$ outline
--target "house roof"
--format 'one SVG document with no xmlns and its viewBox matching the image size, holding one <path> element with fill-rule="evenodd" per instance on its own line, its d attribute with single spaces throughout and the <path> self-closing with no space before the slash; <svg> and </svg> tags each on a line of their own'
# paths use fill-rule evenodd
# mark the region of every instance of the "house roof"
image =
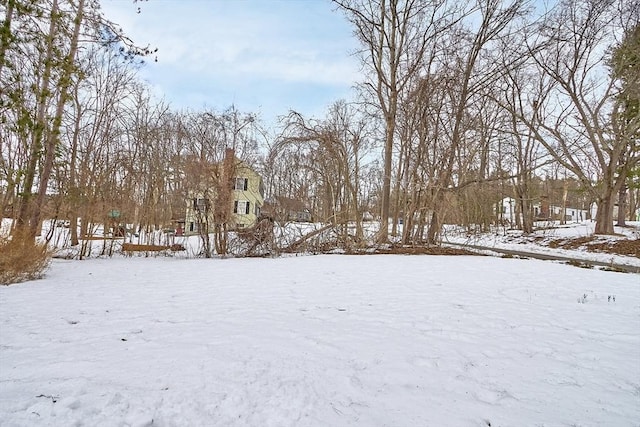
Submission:
<svg viewBox="0 0 640 427">
<path fill-rule="evenodd" d="M 281 196 L 276 196 L 276 205 L 284 209 L 291 211 L 308 211 L 306 204 L 302 200 L 298 199 Z"/>
</svg>

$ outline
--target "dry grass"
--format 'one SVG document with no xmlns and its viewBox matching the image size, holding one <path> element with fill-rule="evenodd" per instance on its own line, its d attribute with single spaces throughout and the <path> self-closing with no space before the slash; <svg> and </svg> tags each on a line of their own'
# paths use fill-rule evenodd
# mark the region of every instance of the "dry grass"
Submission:
<svg viewBox="0 0 640 427">
<path fill-rule="evenodd" d="M 17 234 L 10 237 L 0 236 L 0 285 L 7 285 L 41 278 L 44 274 L 50 263 L 51 257 L 51 253 L 48 249 L 46 244 L 35 244 L 33 238 L 28 237 L 23 234 Z"/>
<path fill-rule="evenodd" d="M 583 248 L 590 252 L 596 252 L 616 254 L 630 256 L 640 257 L 640 239 L 622 239 L 614 241 L 604 240 L 604 241 L 597 236 L 587 236 L 578 238 L 555 239 L 549 243 L 549 247 L 554 248 L 570 249 L 568 250 Z"/>
</svg>

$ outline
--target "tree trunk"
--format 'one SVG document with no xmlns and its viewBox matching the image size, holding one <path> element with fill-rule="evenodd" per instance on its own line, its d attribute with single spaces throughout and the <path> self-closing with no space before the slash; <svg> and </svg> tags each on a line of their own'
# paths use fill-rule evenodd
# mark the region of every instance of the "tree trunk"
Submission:
<svg viewBox="0 0 640 427">
<path fill-rule="evenodd" d="M 42 220 L 42 208 L 44 204 L 49 181 L 53 168 L 57 143 L 58 145 L 64 107 L 69 98 L 69 89 L 73 72 L 75 59 L 78 46 L 79 36 L 83 17 L 85 0 L 79 0 L 78 6 L 77 15 L 74 21 L 74 31 L 70 43 L 69 51 L 64 61 L 63 68 L 63 72 L 60 78 L 60 92 L 57 104 L 52 128 L 47 137 L 47 142 L 45 148 L 45 159 L 34 208 L 32 212 L 31 227 L 39 227 Z"/>
<path fill-rule="evenodd" d="M 615 194 L 612 188 L 608 188 L 606 194 L 601 198 L 598 201 L 596 216 L 595 234 L 609 235 L 614 234 L 613 219 L 613 209 L 614 205 L 613 201 Z"/>
<path fill-rule="evenodd" d="M 427 234 L 427 245 L 437 245 L 439 236 L 441 230 L 440 229 L 441 226 L 439 221 L 437 209 L 434 209 L 431 219 Z M 435 203 L 434 206 L 438 206 Z"/>
<path fill-rule="evenodd" d="M 386 243 L 388 240 L 389 226 L 390 202 L 391 175 L 392 171 L 393 139 L 395 128 L 395 117 L 386 119 L 385 139 L 384 158 L 383 185 L 382 190 L 382 203 L 380 227 L 377 238 L 378 243 Z"/>
<path fill-rule="evenodd" d="M 622 227 L 626 226 L 626 218 L 627 208 L 626 197 L 627 189 L 626 185 L 622 185 L 618 193 L 618 206 L 617 225 Z"/>
<path fill-rule="evenodd" d="M 35 129 L 33 133 L 28 164 L 25 172 L 25 176 L 22 194 L 20 198 L 20 207 L 16 223 L 16 231 L 20 233 L 24 232 L 26 228 L 28 234 L 35 239 L 37 224 L 30 223 L 35 207 L 33 205 L 33 196 L 32 192 L 35 179 L 38 162 L 41 156 L 42 144 L 46 122 L 45 118 L 48 101 L 50 94 L 50 83 L 54 59 L 54 44 L 55 34 L 57 30 L 58 16 L 58 0 L 53 0 L 51 8 L 49 28 L 46 40 L 46 44 L 47 48 L 44 59 L 44 67 L 37 97 L 37 111 L 35 121 Z"/>
<path fill-rule="evenodd" d="M 561 224 L 564 225 L 566 224 L 566 208 L 567 204 L 568 188 L 568 182 L 565 174 L 565 178 L 563 184 L 562 204 L 561 217 Z"/>
<path fill-rule="evenodd" d="M 533 218 L 530 200 L 526 197 L 521 197 L 520 204 L 521 208 L 522 220 L 522 229 L 523 233 L 527 234 L 531 234 L 533 231 Z"/>
<path fill-rule="evenodd" d="M 629 212 L 629 216 L 631 221 L 636 221 L 640 220 L 637 217 L 636 211 L 637 212 L 639 207 L 638 204 L 638 200 L 637 196 L 638 190 L 633 188 L 629 188 L 629 209 L 628 207 Z"/>
</svg>

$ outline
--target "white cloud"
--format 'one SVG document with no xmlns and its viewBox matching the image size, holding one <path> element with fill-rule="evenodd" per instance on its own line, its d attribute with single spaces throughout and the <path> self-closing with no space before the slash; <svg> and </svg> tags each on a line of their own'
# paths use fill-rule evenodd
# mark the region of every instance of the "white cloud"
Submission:
<svg viewBox="0 0 640 427">
<path fill-rule="evenodd" d="M 249 100 L 248 108 L 263 107 L 282 115 L 291 107 L 314 112 L 325 108 L 329 96 L 345 97 L 358 78 L 359 62 L 350 53 L 357 47 L 349 26 L 340 14 L 333 12 L 329 1 L 235 0 L 194 1 L 190 0 L 158 0 L 134 4 L 128 1 L 113 0 L 102 3 L 107 16 L 121 25 L 127 34 L 139 43 L 158 48 L 158 63 L 150 62 L 144 71 L 145 78 L 154 86 L 161 89 L 170 101 L 195 108 L 202 105 L 186 105 L 190 102 L 230 104 L 238 99 Z M 139 4 L 142 9 L 140 14 L 135 13 Z"/>
<path fill-rule="evenodd" d="M 220 75 L 234 75 L 238 73 L 288 81 L 346 85 L 353 83 L 357 70 L 357 60 L 348 53 L 356 44 L 351 40 L 348 27 L 340 15 L 333 13 L 328 2 L 305 2 L 255 1 L 230 2 L 214 1 L 164 1 L 141 3 L 143 8 L 140 14 L 135 14 L 135 8 L 129 3 L 111 1 L 105 3 L 105 10 L 123 25 L 126 32 L 135 39 L 159 47 L 157 67 L 179 67 L 186 71 L 201 72 L 205 70 Z M 307 9 L 309 4 L 323 12 L 314 18 Z M 309 30 L 308 20 L 322 20 L 314 23 L 316 30 Z"/>
</svg>

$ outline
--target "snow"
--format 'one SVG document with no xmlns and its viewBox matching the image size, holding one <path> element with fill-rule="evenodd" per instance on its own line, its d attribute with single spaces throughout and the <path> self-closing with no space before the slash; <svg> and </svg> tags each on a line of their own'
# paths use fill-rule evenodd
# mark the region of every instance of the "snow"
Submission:
<svg viewBox="0 0 640 427">
<path fill-rule="evenodd" d="M 582 269 L 550 262 L 473 256 L 321 255 L 270 259 L 233 259 L 117 258 L 76 261 L 55 260 L 45 279 L 0 288 L 0 424 L 4 426 L 451 426 L 638 426 L 640 415 L 640 282 L 637 275 Z"/>
<path fill-rule="evenodd" d="M 468 244 L 492 248 L 571 257 L 577 259 L 635 266 L 640 266 L 640 258 L 603 252 L 589 252 L 583 249 L 572 250 L 548 246 L 551 241 L 559 239 L 568 239 L 592 236 L 595 228 L 595 221 L 585 221 L 563 225 L 549 222 L 548 227 L 539 227 L 531 235 L 525 236 L 518 230 L 506 230 L 502 229 L 497 232 L 471 235 L 456 227 L 448 226 L 443 238 L 444 243 Z M 597 236 L 598 242 L 622 240 L 627 239 L 640 239 L 640 222 L 629 222 L 629 227 L 614 227 L 616 235 L 610 236 Z"/>
</svg>

